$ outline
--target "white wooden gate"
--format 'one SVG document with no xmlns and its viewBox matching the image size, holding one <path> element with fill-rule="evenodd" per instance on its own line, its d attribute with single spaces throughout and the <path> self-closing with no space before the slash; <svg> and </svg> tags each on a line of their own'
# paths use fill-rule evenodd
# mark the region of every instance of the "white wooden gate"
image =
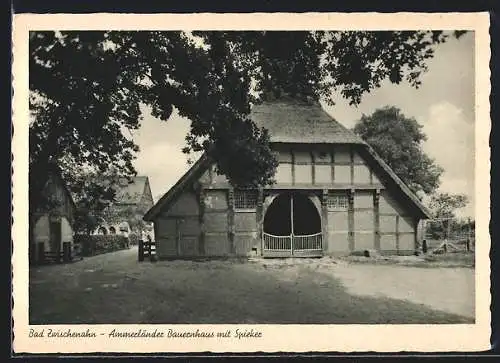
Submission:
<svg viewBox="0 0 500 363">
<path fill-rule="evenodd" d="M 305 235 L 294 235 L 294 225 L 293 220 L 294 216 L 293 199 L 293 195 L 291 195 L 290 204 L 291 234 L 279 236 L 264 232 L 262 233 L 263 249 L 263 253 L 264 257 L 281 257 L 298 256 L 309 257 L 322 256 L 323 252 L 322 239 L 322 232 Z"/>
</svg>

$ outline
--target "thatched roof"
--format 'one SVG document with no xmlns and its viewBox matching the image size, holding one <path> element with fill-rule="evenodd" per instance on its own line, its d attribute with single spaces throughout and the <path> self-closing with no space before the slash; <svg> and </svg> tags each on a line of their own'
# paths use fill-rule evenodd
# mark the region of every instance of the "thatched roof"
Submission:
<svg viewBox="0 0 500 363">
<path fill-rule="evenodd" d="M 132 212 L 141 214 L 145 211 L 140 207 L 140 203 L 145 191 L 145 187 L 148 183 L 148 176 L 136 176 L 130 181 L 126 178 L 121 179 L 113 185 L 115 192 L 115 201 L 107 208 L 104 219 L 109 224 L 116 224 L 128 219 Z"/>
<path fill-rule="evenodd" d="M 397 175 L 390 167 L 375 151 L 372 147 L 367 144 L 362 148 L 368 152 L 368 153 L 383 170 L 390 176 L 390 180 L 392 180 L 395 184 L 413 204 L 422 215 L 423 218 L 431 219 L 432 214 L 430 211 L 420 200 L 415 193 L 412 192 L 409 188 Z"/>
<path fill-rule="evenodd" d="M 139 203 L 143 195 L 145 188 L 146 183 L 148 179 L 146 176 L 135 176 L 131 182 L 125 180 L 123 183 L 119 183 L 116 187 L 115 202 L 119 204 L 135 204 Z"/>
<path fill-rule="evenodd" d="M 367 151 L 369 156 L 382 168 L 396 186 L 417 209 L 422 218 L 429 218 L 430 214 L 428 210 L 391 169 L 375 152 L 372 148 L 353 132 L 347 129 L 325 112 L 319 102 L 303 100 L 284 96 L 272 101 L 266 101 L 252 107 L 250 118 L 259 126 L 269 130 L 272 143 L 343 144 L 356 144 L 359 148 Z M 179 180 L 144 216 L 144 220 L 151 222 L 162 209 L 176 199 L 179 194 L 211 165 L 209 158 L 204 154 Z"/>
<path fill-rule="evenodd" d="M 272 142 L 281 143 L 324 143 L 331 144 L 345 143 L 364 144 L 363 140 L 351 131 L 346 128 L 327 113 L 323 109 L 319 102 L 315 101 L 310 101 L 284 96 L 272 101 L 265 101 L 252 107 L 250 117 L 258 126 L 268 128 Z"/>
</svg>

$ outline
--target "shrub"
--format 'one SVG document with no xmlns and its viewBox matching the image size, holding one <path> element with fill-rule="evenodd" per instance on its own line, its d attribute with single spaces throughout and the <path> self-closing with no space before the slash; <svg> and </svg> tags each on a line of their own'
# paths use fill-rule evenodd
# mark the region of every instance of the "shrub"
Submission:
<svg viewBox="0 0 500 363">
<path fill-rule="evenodd" d="M 75 235 L 74 243 L 80 245 L 81 254 L 84 256 L 91 256 L 95 255 L 119 250 L 127 248 L 128 244 L 128 240 L 125 236 L 121 235 Z"/>
<path fill-rule="evenodd" d="M 131 232 L 129 235 L 130 246 L 131 245 L 138 245 L 140 239 L 140 235 L 139 234 L 135 232 Z"/>
</svg>

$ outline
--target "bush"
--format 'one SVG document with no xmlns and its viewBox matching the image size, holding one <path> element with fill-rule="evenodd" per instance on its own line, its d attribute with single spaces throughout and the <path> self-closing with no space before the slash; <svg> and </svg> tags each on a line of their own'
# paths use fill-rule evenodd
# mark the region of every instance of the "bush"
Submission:
<svg viewBox="0 0 500 363">
<path fill-rule="evenodd" d="M 91 256 L 104 253 L 120 250 L 128 248 L 129 242 L 125 236 L 121 235 L 75 235 L 74 242 L 75 244 L 79 244 L 82 256 Z"/>
<path fill-rule="evenodd" d="M 138 233 L 132 232 L 129 235 L 130 246 L 131 245 L 137 245 L 139 244 L 140 236 Z"/>
</svg>

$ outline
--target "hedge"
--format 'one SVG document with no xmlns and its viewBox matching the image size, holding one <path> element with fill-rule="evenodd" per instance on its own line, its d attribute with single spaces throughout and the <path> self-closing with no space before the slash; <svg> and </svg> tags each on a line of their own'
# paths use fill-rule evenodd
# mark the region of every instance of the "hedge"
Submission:
<svg viewBox="0 0 500 363">
<path fill-rule="evenodd" d="M 129 232 L 129 237 L 130 245 L 137 245 L 139 244 L 140 236 L 138 233 L 132 232 L 130 234 Z"/>
<path fill-rule="evenodd" d="M 126 249 L 129 247 L 129 240 L 125 236 L 121 235 L 74 235 L 74 243 L 80 245 L 81 256 L 91 256 L 119 250 Z"/>
</svg>

